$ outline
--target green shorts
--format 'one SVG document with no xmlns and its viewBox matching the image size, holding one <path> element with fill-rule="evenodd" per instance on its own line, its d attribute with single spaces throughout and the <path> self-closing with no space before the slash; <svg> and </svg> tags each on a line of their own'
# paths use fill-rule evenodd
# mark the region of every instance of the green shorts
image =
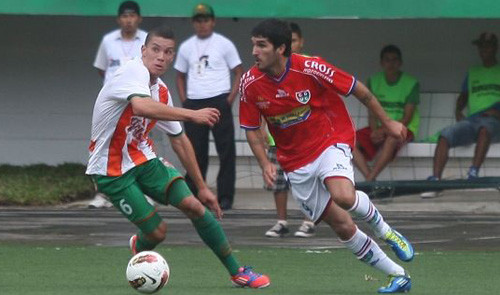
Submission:
<svg viewBox="0 0 500 295">
<path fill-rule="evenodd" d="M 115 207 L 125 216 L 146 234 L 153 232 L 161 222 L 161 218 L 156 211 L 156 208 L 148 202 L 144 196 L 146 194 L 157 202 L 165 205 L 170 204 L 176 206 L 185 198 L 192 194 L 180 173 L 174 167 L 165 165 L 159 160 L 155 158 L 128 171 L 124 175 L 117 177 L 111 177 L 99 175 L 91 175 L 97 185 L 98 191 L 108 196 Z"/>
</svg>

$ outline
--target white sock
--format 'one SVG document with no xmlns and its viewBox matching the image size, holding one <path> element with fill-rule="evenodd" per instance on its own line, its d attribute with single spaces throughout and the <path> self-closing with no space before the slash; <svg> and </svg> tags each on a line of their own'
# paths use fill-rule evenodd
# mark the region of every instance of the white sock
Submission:
<svg viewBox="0 0 500 295">
<path fill-rule="evenodd" d="M 404 275 L 405 273 L 404 269 L 399 265 L 389 258 L 380 248 L 377 243 L 360 230 L 358 228 L 352 238 L 346 241 L 341 241 L 344 245 L 354 253 L 359 260 L 364 262 L 383 272 L 388 275 Z"/>
<path fill-rule="evenodd" d="M 369 198 L 367 194 L 361 191 L 357 190 L 356 193 L 356 199 L 353 207 L 348 210 L 353 216 L 367 222 L 370 227 L 378 238 L 384 237 L 386 233 L 390 230 L 390 226 L 384 221 L 383 217 L 377 209 L 373 204 Z"/>
</svg>

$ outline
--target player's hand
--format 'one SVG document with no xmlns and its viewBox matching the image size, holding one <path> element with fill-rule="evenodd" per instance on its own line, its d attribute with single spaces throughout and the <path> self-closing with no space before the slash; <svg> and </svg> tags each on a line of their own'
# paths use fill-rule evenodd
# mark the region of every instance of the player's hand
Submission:
<svg viewBox="0 0 500 295">
<path fill-rule="evenodd" d="M 193 118 L 193 122 L 200 124 L 207 125 L 211 127 L 215 125 L 219 120 L 220 118 L 220 111 L 214 108 L 202 108 L 204 109 L 196 110 Z"/>
<path fill-rule="evenodd" d="M 264 166 L 262 170 L 263 176 L 264 181 L 267 186 L 273 186 L 273 185 L 276 180 L 277 174 L 277 170 L 276 165 L 270 162 L 268 162 L 268 164 Z"/>
<path fill-rule="evenodd" d="M 213 212 L 218 220 L 221 220 L 223 215 L 222 211 L 219 205 L 216 195 L 207 187 L 198 190 L 198 199 Z"/>
<path fill-rule="evenodd" d="M 395 138 L 400 141 L 404 141 L 406 139 L 407 133 L 407 128 L 400 122 L 393 120 L 388 120 L 384 125 L 384 126 L 386 130 L 386 134 Z"/>
</svg>

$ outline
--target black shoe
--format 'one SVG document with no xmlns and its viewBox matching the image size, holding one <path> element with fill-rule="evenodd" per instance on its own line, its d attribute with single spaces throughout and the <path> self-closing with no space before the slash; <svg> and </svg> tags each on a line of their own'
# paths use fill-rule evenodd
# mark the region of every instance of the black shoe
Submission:
<svg viewBox="0 0 500 295">
<path fill-rule="evenodd" d="M 224 210 L 228 210 L 232 209 L 232 202 L 231 202 L 227 200 L 221 200 L 219 204 L 221 209 Z"/>
<path fill-rule="evenodd" d="M 283 237 L 285 235 L 289 233 L 289 229 L 287 225 L 287 223 L 280 222 L 278 221 L 272 228 L 268 230 L 265 234 L 266 237 L 277 238 Z"/>
</svg>

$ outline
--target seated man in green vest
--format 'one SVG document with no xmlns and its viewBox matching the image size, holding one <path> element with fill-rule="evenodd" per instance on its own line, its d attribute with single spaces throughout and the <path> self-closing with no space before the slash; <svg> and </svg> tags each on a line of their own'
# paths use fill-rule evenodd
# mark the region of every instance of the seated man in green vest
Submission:
<svg viewBox="0 0 500 295">
<path fill-rule="evenodd" d="M 408 129 L 408 134 L 405 142 L 398 142 L 395 138 L 388 136 L 380 124 L 371 113 L 368 114 L 369 126 L 365 128 L 358 130 L 356 134 L 356 146 L 353 152 L 353 162 L 359 170 L 364 176 L 367 181 L 374 181 L 387 164 L 393 160 L 398 150 L 406 143 L 412 141 L 418 132 L 420 118 L 418 109 L 419 99 L 419 83 L 415 78 L 401 71 L 402 61 L 402 55 L 400 49 L 394 45 L 387 45 L 381 50 L 380 57 L 380 61 L 383 71 L 376 74 L 369 78 L 367 85 L 371 91 L 379 100 L 384 110 L 391 119 L 399 121 L 405 125 Z M 368 164 L 368 161 L 372 161 L 378 153 L 378 156 L 371 168 Z"/>
<path fill-rule="evenodd" d="M 476 143 L 473 159 L 467 174 L 467 179 L 473 179 L 479 177 L 479 169 L 485 158 L 491 142 L 500 142 L 500 66 L 497 62 L 496 55 L 498 44 L 497 37 L 492 33 L 484 32 L 472 43 L 477 45 L 482 65 L 472 67 L 468 70 L 467 75 L 462 86 L 462 90 L 457 100 L 455 112 L 457 123 L 442 130 L 440 134 L 434 156 L 433 174 L 427 180 L 439 180 L 441 176 L 448 159 L 448 152 L 450 148 Z M 466 118 L 463 113 L 466 106 L 468 110 Z M 422 197 L 436 196 L 423 194 Z"/>
</svg>

